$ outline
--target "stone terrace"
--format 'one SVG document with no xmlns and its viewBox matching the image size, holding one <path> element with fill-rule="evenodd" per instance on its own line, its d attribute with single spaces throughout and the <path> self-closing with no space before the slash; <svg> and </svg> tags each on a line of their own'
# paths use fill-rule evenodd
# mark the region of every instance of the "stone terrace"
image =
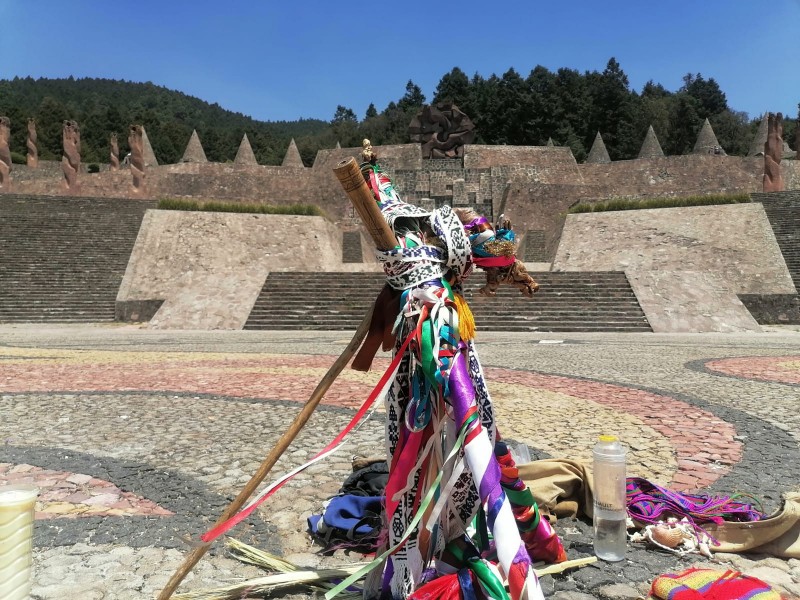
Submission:
<svg viewBox="0 0 800 600">
<path fill-rule="evenodd" d="M 31 197 L 12 195 L 0 195 L 0 321 L 10 322 L 29 321 L 86 322 L 114 321 L 115 301 L 145 210 L 153 206 L 153 202 L 66 197 Z"/>
</svg>

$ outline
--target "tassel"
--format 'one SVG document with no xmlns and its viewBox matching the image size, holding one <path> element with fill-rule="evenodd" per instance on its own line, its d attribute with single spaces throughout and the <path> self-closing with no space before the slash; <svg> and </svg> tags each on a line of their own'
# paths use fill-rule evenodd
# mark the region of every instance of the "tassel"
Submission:
<svg viewBox="0 0 800 600">
<path fill-rule="evenodd" d="M 455 293 L 453 300 L 456 306 L 459 322 L 459 333 L 461 340 L 466 342 L 474 340 L 476 328 L 472 312 L 463 296 Z"/>
</svg>

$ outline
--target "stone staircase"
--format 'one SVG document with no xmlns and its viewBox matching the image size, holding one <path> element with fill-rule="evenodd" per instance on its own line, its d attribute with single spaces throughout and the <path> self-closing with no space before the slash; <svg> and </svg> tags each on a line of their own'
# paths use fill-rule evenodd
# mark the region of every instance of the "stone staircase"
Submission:
<svg viewBox="0 0 800 600">
<path fill-rule="evenodd" d="M 796 288 L 800 291 L 800 189 L 787 192 L 765 193 L 751 195 L 753 201 L 761 202 L 766 213 Z"/>
<path fill-rule="evenodd" d="M 465 288 L 465 294 L 474 313 L 478 328 L 487 331 L 556 332 L 647 332 L 652 331 L 623 272 L 544 272 L 531 274 L 540 285 L 540 291 L 531 299 L 523 297 L 517 289 L 510 286 L 502 286 L 495 298 L 481 296 L 477 291 L 485 282 L 479 270 L 473 275 Z M 385 279 L 381 273 L 308 273 L 274 272 L 269 275 L 243 329 L 287 330 L 291 329 L 352 330 L 357 327 L 383 285 Z"/>
<path fill-rule="evenodd" d="M 116 298 L 145 210 L 155 207 L 155 202 L 73 197 L 27 196 L 0 194 L 0 322 L 101 322 L 114 320 Z"/>
</svg>

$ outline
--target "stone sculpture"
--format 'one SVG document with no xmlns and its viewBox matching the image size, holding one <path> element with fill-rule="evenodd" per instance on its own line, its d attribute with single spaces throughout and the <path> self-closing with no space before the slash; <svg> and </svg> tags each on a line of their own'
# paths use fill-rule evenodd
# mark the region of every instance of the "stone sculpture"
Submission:
<svg viewBox="0 0 800 600">
<path fill-rule="evenodd" d="M 475 138 L 475 127 L 470 118 L 451 103 L 440 103 L 435 106 L 425 105 L 413 118 L 408 129 L 412 141 L 420 143 L 422 147 L 422 158 L 458 158 L 463 157 L 465 145 L 473 142 Z"/>
<path fill-rule="evenodd" d="M 141 125 L 131 125 L 130 127 L 128 140 L 131 151 L 129 161 L 133 184 L 134 192 L 139 193 L 143 192 L 145 173 L 143 137 L 143 129 Z"/>
<path fill-rule="evenodd" d="M 0 118 L 0 189 L 8 189 L 10 186 L 10 172 L 12 164 L 9 145 L 10 135 L 10 119 L 4 116 Z"/>
<path fill-rule="evenodd" d="M 585 161 L 588 164 L 607 164 L 611 163 L 611 159 L 603 140 L 601 133 L 598 131 L 589 153 Z"/>
<path fill-rule="evenodd" d="M 234 160 L 234 164 L 242 166 L 259 166 L 255 156 L 246 133 L 244 134 L 235 158 Z"/>
<path fill-rule="evenodd" d="M 63 121 L 62 136 L 63 151 L 62 160 L 62 168 L 64 175 L 64 181 L 65 189 L 69 192 L 73 192 L 77 191 L 78 185 L 78 174 L 80 170 L 80 131 L 77 122 L 70 120 Z"/>
<path fill-rule="evenodd" d="M 38 168 L 38 156 L 36 122 L 34 118 L 28 118 L 27 129 L 28 134 L 26 143 L 27 147 L 27 166 L 31 168 Z"/>
<path fill-rule="evenodd" d="M 764 192 L 784 191 L 784 184 L 781 172 L 780 163 L 783 151 L 782 126 L 782 113 L 777 113 L 777 115 L 770 113 L 768 117 L 768 131 L 767 140 L 764 146 L 764 165 L 763 188 Z"/>
<path fill-rule="evenodd" d="M 110 171 L 118 171 L 119 167 L 119 155 L 118 140 L 117 133 L 113 132 L 110 137 Z"/>
<path fill-rule="evenodd" d="M 800 119 L 798 119 L 795 131 L 795 142 L 796 154 L 795 159 L 800 161 Z"/>
<path fill-rule="evenodd" d="M 700 131 L 693 150 L 692 154 L 706 154 L 722 156 L 726 156 L 726 153 L 719 143 L 714 131 L 707 117 Z"/>
</svg>

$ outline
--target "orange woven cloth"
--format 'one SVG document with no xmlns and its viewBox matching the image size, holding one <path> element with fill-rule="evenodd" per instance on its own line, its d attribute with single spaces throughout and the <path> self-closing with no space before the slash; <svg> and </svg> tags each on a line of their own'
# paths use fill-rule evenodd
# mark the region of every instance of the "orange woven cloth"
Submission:
<svg viewBox="0 0 800 600">
<path fill-rule="evenodd" d="M 709 569 L 692 568 L 676 574 L 667 574 L 658 576 L 652 583 L 649 599 L 655 600 L 782 600 L 782 596 L 766 583 L 758 579 L 744 575 L 736 570 L 721 571 Z"/>
</svg>

